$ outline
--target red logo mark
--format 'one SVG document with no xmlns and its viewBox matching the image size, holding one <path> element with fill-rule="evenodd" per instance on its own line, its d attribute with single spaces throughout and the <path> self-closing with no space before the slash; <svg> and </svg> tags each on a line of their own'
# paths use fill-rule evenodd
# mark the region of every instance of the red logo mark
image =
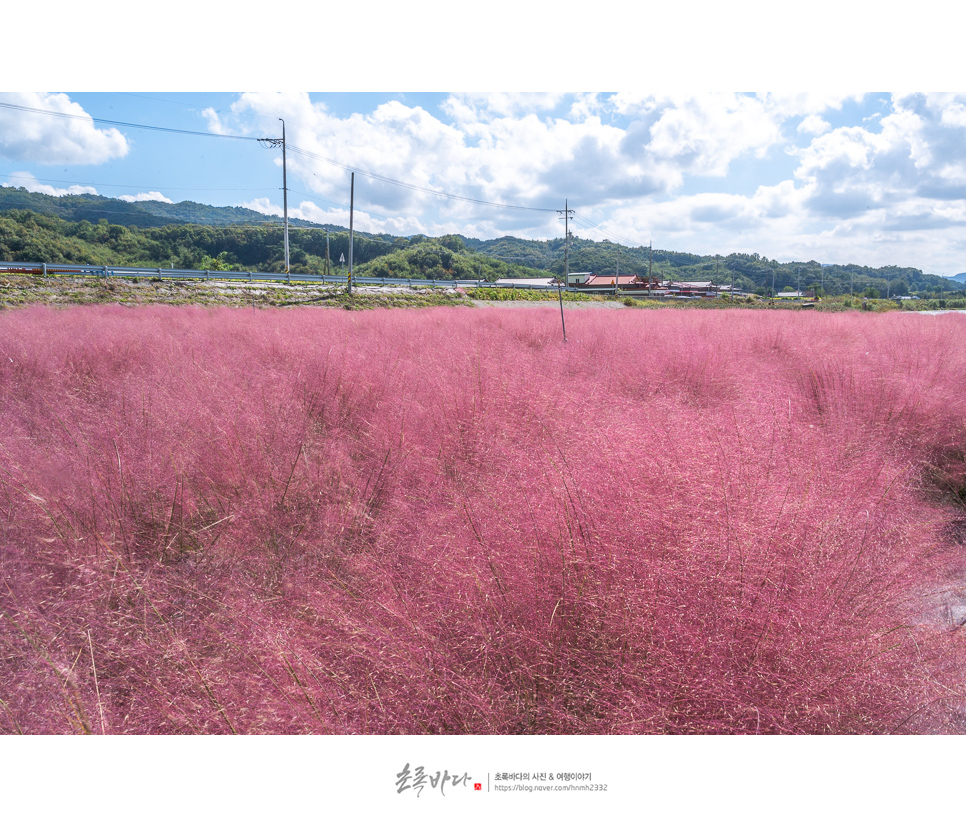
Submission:
<svg viewBox="0 0 966 834">
<path fill-rule="evenodd" d="M 474 790 L 477 791 L 481 791 L 482 789 L 482 784 L 480 783 L 474 783 Z"/>
</svg>

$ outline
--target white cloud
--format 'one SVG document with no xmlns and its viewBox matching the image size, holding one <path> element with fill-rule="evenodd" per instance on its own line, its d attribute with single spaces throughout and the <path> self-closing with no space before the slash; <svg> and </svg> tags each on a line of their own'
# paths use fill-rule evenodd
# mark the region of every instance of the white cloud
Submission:
<svg viewBox="0 0 966 834">
<path fill-rule="evenodd" d="M 9 175 L 11 179 L 2 183 L 3 187 L 22 187 L 28 191 L 58 197 L 63 196 L 85 194 L 97 194 L 96 189 L 89 186 L 71 185 L 64 189 L 40 182 L 36 177 L 28 172 L 20 171 Z"/>
<path fill-rule="evenodd" d="M 816 179 L 823 175 L 827 180 L 830 176 L 840 179 L 861 169 L 868 169 L 875 154 L 878 140 L 875 134 L 861 127 L 854 126 L 838 128 L 823 135 L 812 141 L 808 147 L 799 153 L 800 163 L 795 172 L 796 177 L 803 180 Z"/>
<path fill-rule="evenodd" d="M 808 92 L 793 92 L 791 93 L 767 93 L 759 97 L 770 112 L 784 119 L 814 116 L 819 116 L 831 110 L 838 111 L 849 101 L 858 102 L 864 98 L 865 93 L 830 93 Z"/>
<path fill-rule="evenodd" d="M 831 124 L 819 115 L 814 114 L 810 114 L 803 119 L 799 124 L 797 129 L 799 133 L 804 133 L 818 135 L 826 132 L 831 129 Z"/>
<path fill-rule="evenodd" d="M 276 206 L 270 202 L 269 198 L 258 198 L 254 200 L 242 203 L 241 207 L 268 215 L 274 215 L 283 216 L 283 206 Z"/>
<path fill-rule="evenodd" d="M 926 231 L 966 226 L 966 96 L 904 94 L 882 99 L 861 94 L 762 94 L 708 93 L 662 96 L 623 93 L 550 95 L 450 95 L 441 104 L 392 101 L 371 110 L 341 117 L 306 95 L 246 94 L 233 106 L 233 118 L 255 120 L 251 129 L 277 136 L 279 115 L 287 120 L 290 187 L 313 191 L 338 208 L 320 208 L 313 202 L 302 203 L 299 215 L 321 222 L 348 224 L 349 177 L 345 165 L 379 177 L 356 174 L 356 228 L 400 234 L 457 232 L 483 238 L 514 234 L 525 237 L 560 237 L 563 227 L 556 212 L 528 213 L 439 198 L 426 191 L 440 191 L 484 201 L 554 209 L 566 198 L 589 222 L 577 233 L 697 252 L 757 251 L 776 258 L 908 263 L 931 264 Z M 847 113 L 855 120 L 838 127 Z"/>
<path fill-rule="evenodd" d="M 963 199 L 966 169 L 966 96 L 906 94 L 893 96 L 884 112 L 877 115 L 877 121 L 864 119 L 862 125 L 837 128 L 813 139 L 807 147 L 797 152 L 800 161 L 794 176 L 811 191 L 805 207 L 815 215 L 842 220 L 878 211 L 883 212 L 883 221 L 896 230 L 905 223 L 919 228 L 933 216 L 939 228 L 948 222 L 942 215 L 943 201 Z"/>
<path fill-rule="evenodd" d="M 688 176 L 726 177 L 732 163 L 742 157 L 762 158 L 782 140 L 781 119 L 769 110 L 763 101 L 752 96 L 730 93 L 710 93 L 661 97 L 617 94 L 611 100 L 617 112 L 632 119 L 622 146 L 625 155 L 656 171 L 669 189 L 679 188 Z"/>
<path fill-rule="evenodd" d="M 451 94 L 443 109 L 450 109 L 454 114 L 472 112 L 477 119 L 497 117 L 522 116 L 528 114 L 554 110 L 565 97 L 560 93 L 515 93 L 500 92 L 490 93 Z"/>
<path fill-rule="evenodd" d="M 151 191 L 149 192 L 143 192 L 136 195 L 122 195 L 117 198 L 128 202 L 149 201 L 156 201 L 170 204 L 174 202 L 158 191 Z"/>
<path fill-rule="evenodd" d="M 348 165 L 361 173 L 356 178 L 356 200 L 377 214 L 421 216 L 441 209 L 453 217 L 465 216 L 467 204 L 449 200 L 442 203 L 434 191 L 492 203 L 534 206 L 563 203 L 556 177 L 587 177 L 578 171 L 586 159 L 598 159 L 602 175 L 591 181 L 594 187 L 622 172 L 616 163 L 620 132 L 593 119 L 582 125 L 529 113 L 521 117 L 496 116 L 477 110 L 454 98 L 447 103 L 447 112 L 455 115 L 451 124 L 423 108 L 394 101 L 382 104 L 370 113 L 339 117 L 304 96 L 246 94 L 233 106 L 237 114 L 254 113 L 262 129 L 268 130 L 280 115 L 286 119 L 290 149 L 288 156 L 290 183 L 293 172 L 311 189 L 333 203 L 348 203 Z M 505 217 L 513 214 L 490 206 L 487 211 Z"/>
<path fill-rule="evenodd" d="M 126 138 L 115 128 L 99 129 L 80 105 L 71 101 L 66 94 L 33 93 L 1 93 L 4 102 L 28 109 L 0 108 L 0 156 L 11 160 L 26 161 L 42 164 L 98 164 L 125 156 L 129 149 Z M 50 111 L 61 115 L 49 115 Z"/>
<path fill-rule="evenodd" d="M 575 99 L 570 108 L 569 113 L 569 117 L 575 120 L 582 121 L 592 116 L 599 116 L 606 111 L 608 104 L 600 99 L 600 95 L 595 93 L 581 93 L 575 95 Z"/>
<path fill-rule="evenodd" d="M 221 135 L 228 134 L 232 132 L 225 127 L 218 112 L 213 108 L 209 107 L 202 110 L 202 116 L 206 119 L 208 131 Z"/>
<path fill-rule="evenodd" d="M 236 118 L 255 116 L 259 130 L 278 131 L 278 117 L 287 120 L 289 177 L 299 176 L 306 187 L 334 203 L 348 202 L 348 165 L 362 174 L 356 177 L 356 199 L 377 215 L 430 216 L 443 208 L 450 223 L 494 224 L 514 233 L 558 234 L 556 215 L 551 211 L 567 198 L 588 208 L 674 191 L 690 176 L 724 176 L 738 157 L 761 157 L 782 140 L 780 122 L 758 98 L 731 94 L 694 96 L 666 99 L 580 95 L 567 98 L 557 94 L 451 95 L 442 103 L 439 116 L 423 108 L 391 100 L 369 113 L 339 117 L 305 95 L 247 93 L 232 106 Z M 521 217 L 519 213 L 488 205 L 486 222 L 467 210 L 466 203 L 442 202 L 428 191 L 456 194 L 472 200 L 549 209 L 547 214 Z M 567 118 L 550 113 L 564 110 L 569 107 Z M 628 127 L 626 114 L 635 116 Z"/>
<path fill-rule="evenodd" d="M 426 227 L 416 216 L 397 217 L 389 218 L 374 216 L 364 211 L 356 210 L 353 217 L 353 226 L 360 231 L 376 234 L 388 234 L 407 236 L 415 234 L 440 235 L 452 232 L 452 227 L 434 228 Z M 349 209 L 345 207 L 323 208 L 311 201 L 301 201 L 297 206 L 289 205 L 289 219 L 299 219 L 321 224 L 328 224 L 349 227 Z M 243 207 L 271 216 L 281 218 L 285 215 L 283 206 L 274 204 L 266 197 L 243 203 Z"/>
</svg>

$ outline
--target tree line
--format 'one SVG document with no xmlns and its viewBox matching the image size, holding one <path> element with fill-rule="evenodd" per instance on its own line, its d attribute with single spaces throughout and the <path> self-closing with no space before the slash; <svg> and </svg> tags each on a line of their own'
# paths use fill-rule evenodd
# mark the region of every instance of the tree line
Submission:
<svg viewBox="0 0 966 834">
<path fill-rule="evenodd" d="M 0 260 L 54 263 L 84 263 L 150 267 L 275 272 L 284 272 L 284 231 L 280 221 L 247 225 L 207 225 L 183 223 L 144 227 L 110 222 L 107 218 L 73 220 L 25 209 L 0 210 Z M 866 297 L 933 296 L 963 293 L 964 284 L 908 267 L 889 266 L 874 268 L 853 264 L 824 266 L 815 261 L 779 263 L 754 253 L 707 256 L 574 238 L 566 254 L 570 272 L 652 275 L 660 280 L 707 281 L 766 296 L 776 292 L 800 290 L 809 294 L 842 295 L 851 292 Z M 356 232 L 353 241 L 354 273 L 374 277 L 496 280 L 502 278 L 564 275 L 565 245 L 563 238 L 539 241 L 508 237 L 484 241 L 453 234 L 432 238 L 422 235 L 404 237 Z M 289 229 L 290 271 L 295 274 L 345 274 L 349 258 L 349 235 L 347 229 L 294 226 Z"/>
<path fill-rule="evenodd" d="M 0 211 L 0 260 L 48 263 L 81 263 L 189 269 L 284 272 L 284 231 L 281 224 L 224 227 L 187 224 L 142 228 L 112 223 L 102 217 L 98 222 L 67 220 L 26 210 Z M 468 249 L 463 239 L 453 234 L 434 239 L 419 235 L 410 238 L 356 233 L 353 237 L 354 270 L 358 274 L 380 277 L 424 277 L 492 280 L 524 276 L 551 275 L 545 270 L 518 266 Z M 289 229 L 289 265 L 293 274 L 346 274 L 349 257 L 349 232 L 299 227 Z"/>
</svg>

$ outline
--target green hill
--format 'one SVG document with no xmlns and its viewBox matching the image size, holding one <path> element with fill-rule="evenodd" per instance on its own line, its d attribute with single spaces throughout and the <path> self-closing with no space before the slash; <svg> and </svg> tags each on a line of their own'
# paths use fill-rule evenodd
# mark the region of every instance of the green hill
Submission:
<svg viewBox="0 0 966 834">
<path fill-rule="evenodd" d="M 0 188 L 0 260 L 57 263 L 109 263 L 118 265 L 284 272 L 282 221 L 277 217 L 238 207 L 215 207 L 186 201 L 173 204 L 155 201 L 131 202 L 91 195 L 53 197 L 15 188 Z M 789 289 L 833 295 L 852 292 L 868 296 L 933 295 L 964 292 L 964 284 L 910 267 L 821 264 L 814 261 L 781 263 L 756 254 L 701 255 L 573 238 L 569 253 L 569 271 L 613 274 L 619 265 L 621 274 L 653 275 L 665 280 L 710 281 L 765 295 Z M 434 239 L 421 235 L 406 237 L 355 232 L 354 259 L 357 274 L 392 277 L 481 277 L 485 280 L 564 273 L 564 239 L 539 241 L 506 236 L 487 241 L 451 234 Z M 341 258 L 348 262 L 348 229 L 290 220 L 290 264 L 292 273 L 337 273 Z"/>
<path fill-rule="evenodd" d="M 109 222 L 127 226 L 152 227 L 184 223 L 217 226 L 274 223 L 279 222 L 279 218 L 241 207 L 216 207 L 188 201 L 169 203 L 158 201 L 141 201 L 133 202 L 96 195 L 71 195 L 56 197 L 28 191 L 23 188 L 1 187 L 0 192 L 0 212 L 11 210 L 24 210 L 74 221 L 86 220 L 96 224 L 102 217 Z M 304 226 L 315 226 L 305 221 L 292 219 L 289 225 Z"/>
</svg>

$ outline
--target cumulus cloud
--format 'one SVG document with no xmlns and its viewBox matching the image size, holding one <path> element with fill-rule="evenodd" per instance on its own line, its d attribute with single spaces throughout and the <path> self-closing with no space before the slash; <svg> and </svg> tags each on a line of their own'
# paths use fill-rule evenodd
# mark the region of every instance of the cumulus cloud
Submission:
<svg viewBox="0 0 966 834">
<path fill-rule="evenodd" d="M 72 185 L 65 188 L 57 187 L 40 182 L 35 176 L 24 170 L 10 175 L 10 180 L 2 183 L 3 187 L 22 187 L 28 191 L 58 197 L 63 196 L 85 194 L 98 194 L 95 188 L 88 186 Z"/>
<path fill-rule="evenodd" d="M 831 124 L 823 118 L 815 114 L 810 114 L 803 119 L 799 124 L 797 130 L 800 133 L 819 135 L 826 132 L 831 129 Z"/>
<path fill-rule="evenodd" d="M 205 119 L 207 123 L 207 127 L 208 131 L 217 134 L 222 135 L 232 133 L 223 123 L 221 116 L 214 108 L 209 107 L 202 110 L 202 115 Z"/>
<path fill-rule="evenodd" d="M 582 121 L 593 116 L 599 116 L 603 113 L 607 112 L 608 105 L 599 94 L 593 93 L 580 93 L 575 95 L 575 98 L 569 109 L 569 118 Z"/>
<path fill-rule="evenodd" d="M 173 201 L 165 196 L 161 192 L 155 191 L 143 192 L 136 195 L 122 195 L 117 198 L 128 202 L 149 201 L 153 201 L 167 203 L 171 204 Z"/>
<path fill-rule="evenodd" d="M 127 155 L 129 148 L 127 140 L 117 128 L 99 129 L 83 108 L 64 94 L 36 93 L 1 93 L 0 97 L 4 102 L 24 109 L 0 108 L 0 158 L 46 164 L 99 164 Z"/>
<path fill-rule="evenodd" d="M 369 113 L 338 117 L 306 95 L 248 93 L 232 105 L 235 116 L 261 119 L 261 130 L 277 129 L 277 118 L 284 117 L 289 130 L 289 173 L 299 175 L 307 187 L 334 202 L 347 202 L 347 166 L 363 174 L 356 178 L 356 195 L 377 213 L 419 216 L 439 207 L 433 192 L 455 193 L 470 200 L 552 210 L 566 198 L 587 206 L 674 192 L 690 176 L 724 176 L 733 162 L 742 157 L 761 157 L 782 140 L 780 123 L 757 98 L 732 94 L 670 98 L 602 97 L 585 93 L 567 98 L 557 94 L 450 95 L 441 105 L 439 114 L 397 101 L 386 102 Z M 551 223 L 530 217 L 523 224 L 513 211 L 493 206 L 486 208 L 508 227 L 550 228 Z M 465 214 L 458 204 L 448 203 L 446 209 L 454 218 Z M 614 123 L 615 114 L 624 118 L 624 126 Z"/>
<path fill-rule="evenodd" d="M 681 188 L 686 178 L 696 176 L 725 177 L 733 163 L 742 157 L 761 158 L 782 141 L 781 122 L 758 98 L 732 93 L 715 93 L 677 96 L 662 96 L 619 94 L 611 98 L 616 111 L 631 120 L 622 143 L 622 154 L 648 169 L 665 184 L 666 190 L 671 191 Z"/>
<path fill-rule="evenodd" d="M 235 103 L 231 117 L 266 135 L 278 134 L 278 116 L 287 119 L 289 178 L 339 208 L 303 204 L 298 210 L 307 219 L 348 225 L 349 167 L 356 170 L 356 218 L 365 217 L 366 229 L 401 234 L 459 232 L 477 237 L 499 236 L 560 237 L 563 228 L 556 211 L 565 198 L 593 223 L 585 231 L 692 251 L 757 251 L 773 256 L 858 259 L 864 246 L 870 262 L 881 262 L 881 252 L 896 251 L 893 262 L 910 263 L 914 250 L 902 258 L 898 246 L 916 246 L 924 230 L 964 226 L 962 194 L 966 192 L 966 95 L 900 94 L 887 99 L 859 94 L 715 94 L 659 95 L 622 93 L 550 95 L 450 95 L 435 107 L 391 100 L 367 112 L 339 115 L 304 94 L 245 94 Z M 488 203 L 548 209 L 545 213 L 515 211 Z M 444 199 L 434 192 L 456 194 L 488 205 Z"/>
<path fill-rule="evenodd" d="M 241 207 L 264 214 L 282 216 L 283 214 L 283 207 L 272 204 L 268 198 L 258 198 L 254 200 L 242 203 Z"/>
<path fill-rule="evenodd" d="M 814 116 L 821 116 L 831 111 L 840 111 L 847 102 L 860 102 L 867 94 L 860 92 L 844 93 L 792 92 L 790 93 L 769 93 L 759 96 L 768 111 L 783 119 L 790 119 Z"/>
<path fill-rule="evenodd" d="M 490 117 L 498 117 L 517 116 L 554 110 L 565 97 L 561 93 L 512 93 L 489 93 L 451 94 L 442 108 L 457 117 L 465 118 L 471 112 L 476 120 Z"/>
<path fill-rule="evenodd" d="M 867 212 L 882 211 L 887 213 L 883 222 L 892 228 L 901 228 L 904 218 L 919 228 L 932 216 L 938 229 L 947 223 L 940 200 L 962 199 L 966 179 L 966 95 L 894 95 L 887 112 L 859 125 L 837 128 L 817 137 L 797 154 L 800 160 L 794 176 L 812 192 L 805 205 L 811 212 L 831 218 L 854 218 Z"/>
<path fill-rule="evenodd" d="M 416 216 L 439 207 L 439 193 L 460 195 L 468 200 L 538 207 L 552 192 L 555 203 L 560 193 L 545 175 L 557 163 L 574 157 L 576 147 L 589 131 L 587 127 L 531 114 L 520 117 L 480 117 L 468 110 L 450 124 L 423 108 L 396 101 L 384 103 L 371 112 L 341 117 L 333 114 L 322 104 L 309 102 L 308 96 L 245 94 L 235 105 L 236 112 L 254 114 L 268 130 L 279 115 L 286 119 L 290 149 L 288 156 L 289 175 L 298 174 L 306 186 L 333 202 L 348 202 L 348 165 L 358 172 L 355 195 L 379 214 L 410 214 Z M 462 211 L 457 202 L 447 201 L 446 210 L 458 215 Z"/>
</svg>

